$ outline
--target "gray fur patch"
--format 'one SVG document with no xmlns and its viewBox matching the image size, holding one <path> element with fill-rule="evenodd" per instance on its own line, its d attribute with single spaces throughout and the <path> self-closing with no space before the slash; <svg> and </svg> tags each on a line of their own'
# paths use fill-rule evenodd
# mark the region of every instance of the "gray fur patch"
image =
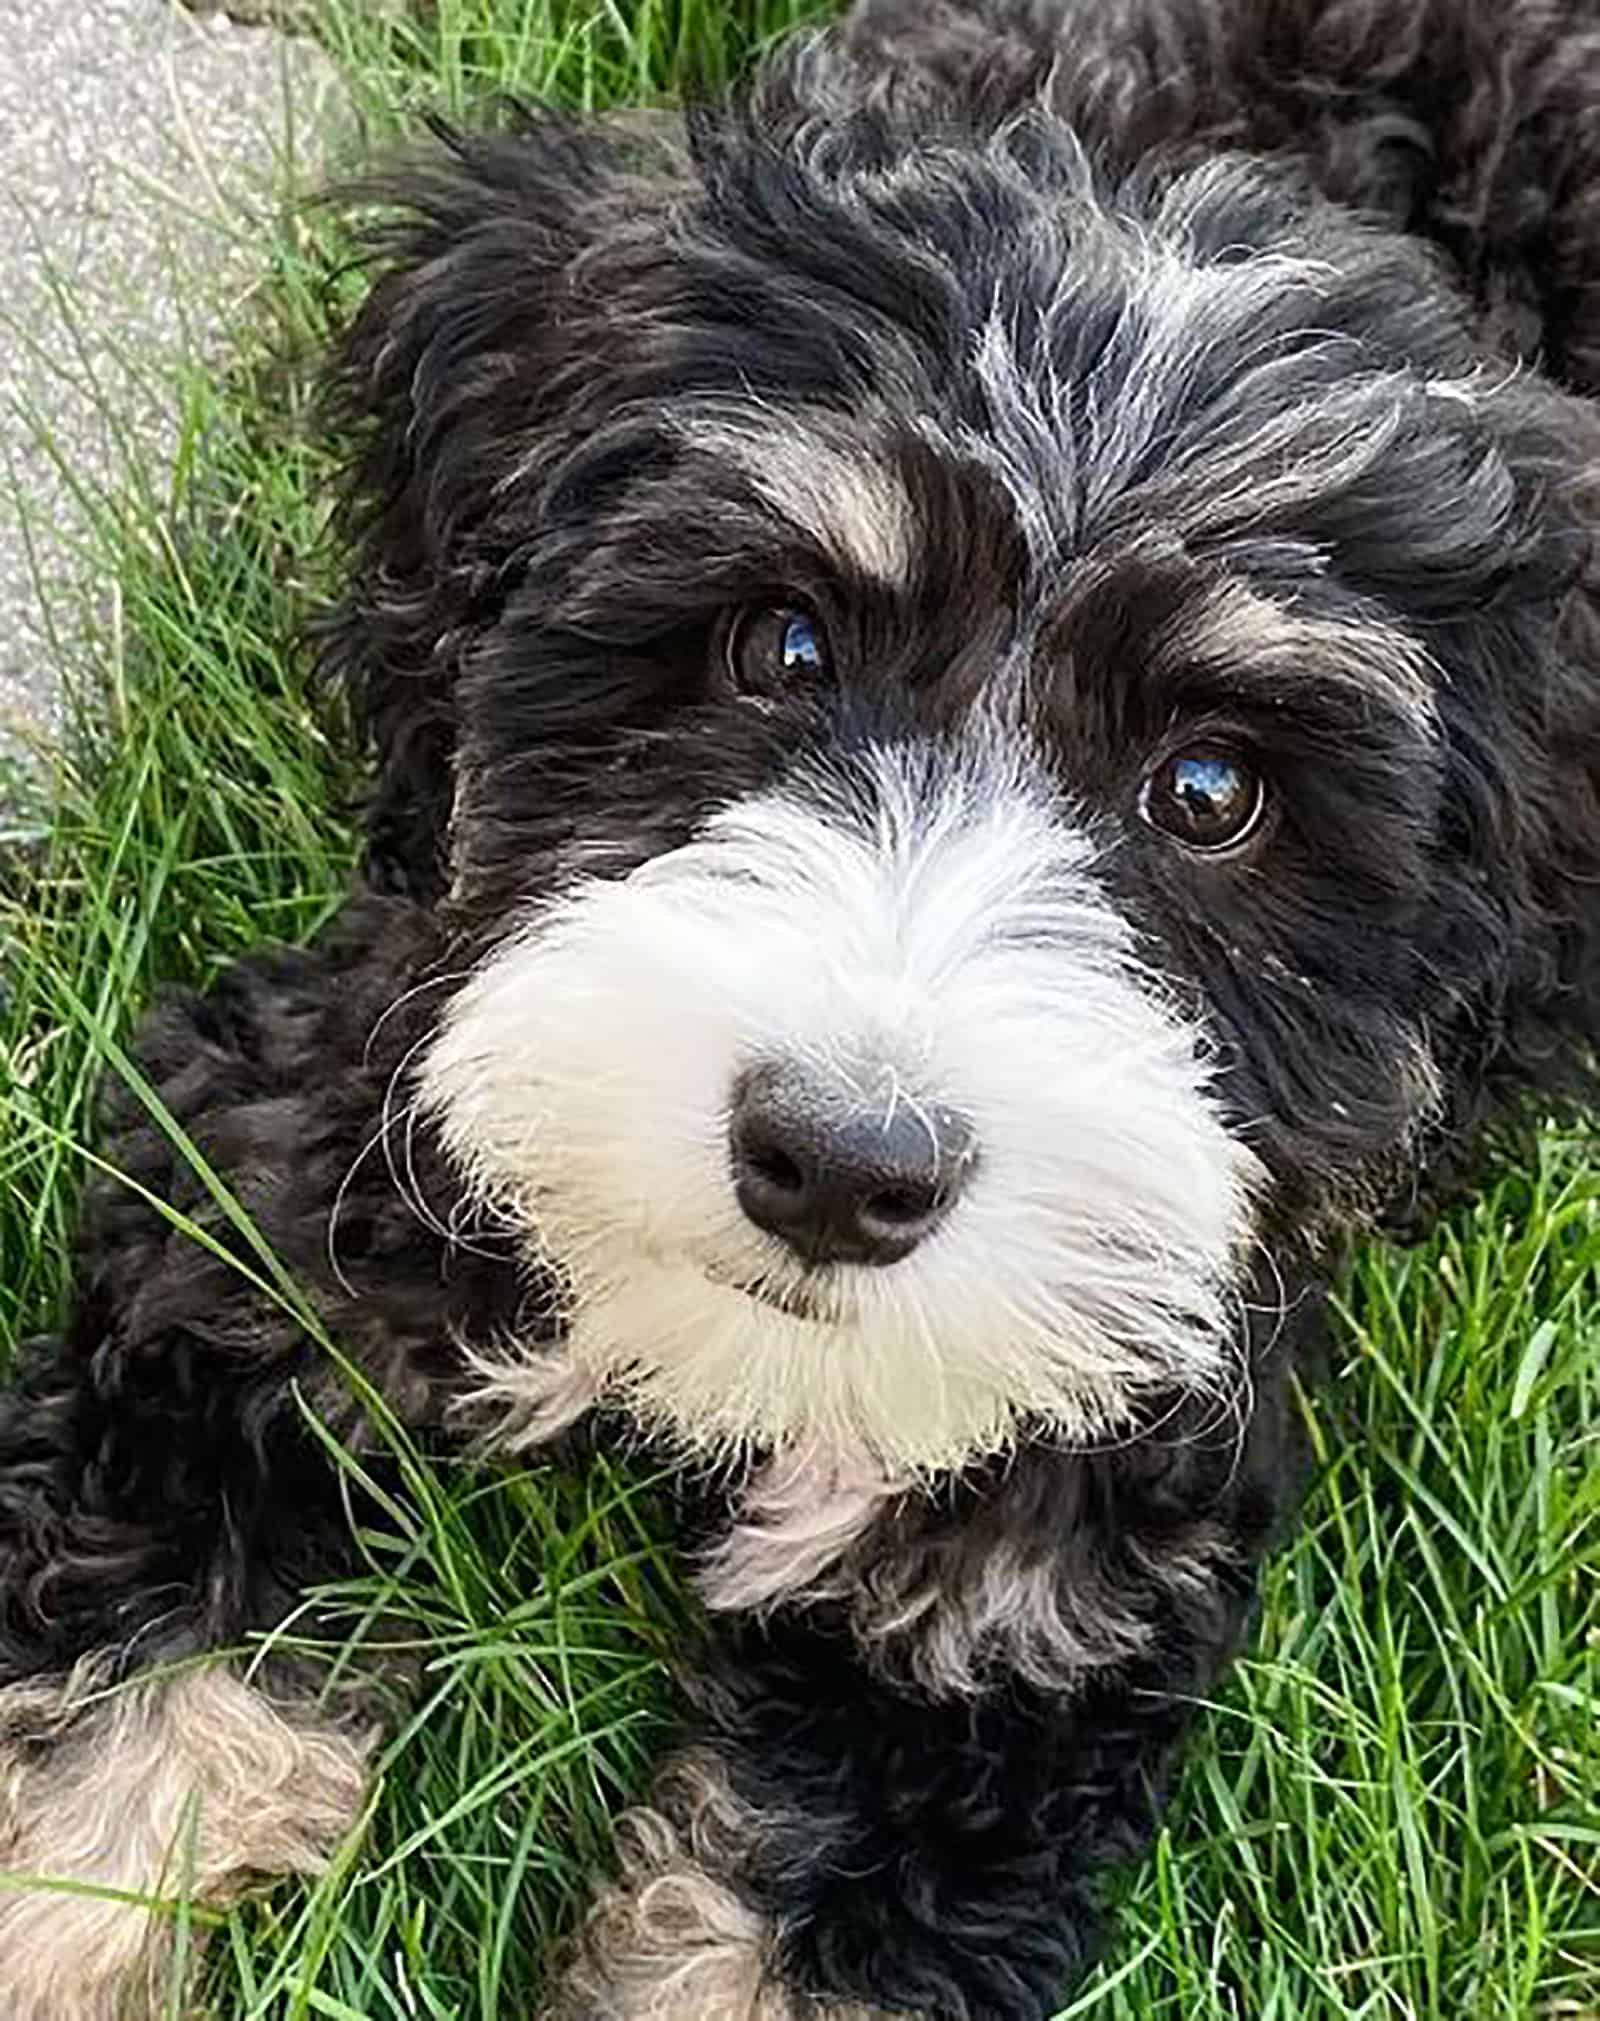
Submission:
<svg viewBox="0 0 1600 2021">
<path fill-rule="evenodd" d="M 1234 581 L 1221 584 L 1209 594 L 1185 628 L 1181 649 L 1198 664 L 1215 663 L 1243 692 L 1260 693 L 1268 700 L 1292 701 L 1298 683 L 1311 679 L 1362 693 L 1405 717 L 1430 738 L 1437 733 L 1434 666 L 1423 646 L 1394 625 L 1333 620 L 1297 611 Z"/>
<path fill-rule="evenodd" d="M 867 1459 L 844 1460 L 809 1447 L 775 1456 L 759 1473 L 739 1505 L 734 1527 L 708 1558 L 698 1581 L 707 1605 L 721 1611 L 760 1610 L 782 1599 L 803 1596 L 821 1582 L 904 1486 Z"/>
<path fill-rule="evenodd" d="M 763 500 L 817 547 L 868 579 L 893 586 L 908 577 L 913 561 L 914 517 L 902 483 L 892 468 L 860 442 L 842 437 L 837 423 L 799 415 L 766 414 L 759 420 L 732 412 L 698 421 L 687 436 L 697 450 L 711 452 L 736 466 Z"/>
<path fill-rule="evenodd" d="M 935 1529 L 896 1548 L 890 1539 L 867 1540 L 834 1575 L 829 1590 L 846 1603 L 856 1640 L 872 1667 L 944 1699 L 978 1695 L 1001 1677 L 1017 1677 L 1044 1690 L 1070 1693 L 1095 1673 L 1123 1666 L 1149 1649 L 1158 1603 L 1211 1586 L 1227 1548 L 1211 1527 L 1197 1522 L 1178 1545 L 1158 1552 L 1133 1545 L 1105 1566 L 1063 1551 L 1054 1537 L 985 1525 L 976 1533 Z"/>
</svg>

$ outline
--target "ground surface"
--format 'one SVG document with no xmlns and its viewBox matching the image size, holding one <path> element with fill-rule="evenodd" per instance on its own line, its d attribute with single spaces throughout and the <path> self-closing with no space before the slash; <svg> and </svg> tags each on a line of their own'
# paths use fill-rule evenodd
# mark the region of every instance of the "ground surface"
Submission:
<svg viewBox="0 0 1600 2021">
<path fill-rule="evenodd" d="M 1206 1719 L 1157 1855 L 1124 1885 L 1121 1938 L 1105 1969 L 1068 2012 L 1129 2021 L 1600 2021 L 1600 1168 L 1589 1136 L 1548 1134 L 1534 1157 L 1457 1213 L 1425 1250 L 1370 1250 L 1352 1271 L 1327 1381 L 1305 1412 L 1321 1466 L 1299 1541 L 1274 1565 L 1253 1650 Z M 75 741 L 45 845 L 0 864 L 0 1348 L 58 1310 L 94 1076 L 119 1072 L 133 1014 L 160 977 L 205 981 L 229 954 L 270 934 L 305 936 L 336 905 L 350 843 L 337 809 L 349 777 L 308 698 L 296 627 L 335 567 L 323 535 L 326 459 L 306 421 L 307 359 L 348 290 L 321 226 L 259 247 L 266 286 L 238 320 L 230 370 L 185 376 L 165 395 L 180 461 L 170 509 L 160 462 L 92 525 L 91 563 L 115 592 L 115 621 L 66 671 L 111 684 L 101 735 Z M 610 1812 L 666 1737 L 674 1711 L 660 1662 L 686 1607 L 677 1573 L 657 1544 L 650 1485 L 614 1469 L 488 1477 L 411 1456 L 396 1532 L 368 1539 L 370 1575 L 346 1596 L 352 1645 L 379 1609 L 408 1614 L 425 1689 L 387 1752 L 369 1836 L 327 1880 L 242 1907 L 213 1934 L 212 1990 L 219 2021 L 504 2021 L 532 2014 L 545 1946 L 568 1923 L 604 1857 Z M 685 0 L 444 0 L 413 29 L 330 12 L 324 33 L 377 131 L 506 85 L 588 104 L 651 93 L 745 41 L 752 11 Z"/>
<path fill-rule="evenodd" d="M 201 20 L 166 0 L 0 0 L 0 732 L 30 740 L 59 727 L 60 689 L 49 631 L 76 625 L 76 595 L 95 565 L 85 546 L 81 487 L 126 482 L 133 470 L 158 472 L 177 446 L 169 380 L 175 362 L 215 353 L 260 274 L 259 237 L 286 154 L 314 152 L 340 87 L 336 66 L 311 42 L 243 29 L 219 14 Z"/>
</svg>

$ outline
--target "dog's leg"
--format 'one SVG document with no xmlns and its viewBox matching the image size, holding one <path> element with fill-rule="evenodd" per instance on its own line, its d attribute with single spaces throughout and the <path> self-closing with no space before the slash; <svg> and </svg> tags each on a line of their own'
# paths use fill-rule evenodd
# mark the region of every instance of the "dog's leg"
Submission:
<svg viewBox="0 0 1600 2021">
<path fill-rule="evenodd" d="M 1094 1952 L 1097 1890 L 1106 1866 L 1137 1851 L 1152 1832 L 1158 1797 L 1196 1698 L 1211 1684 L 1243 1620 L 1249 1578 L 1232 1564 L 1192 1578 L 1140 1658 L 1098 1673 L 1077 1692 L 1052 1693 L 1006 1678 L 979 1696 L 944 1700 L 886 1685 L 858 1665 L 844 1636 L 790 1620 L 749 1638 L 741 1671 L 718 1680 L 710 1700 L 724 1710 L 713 1738 L 669 1767 L 651 1806 L 619 1824 L 620 1877 L 602 1893 L 544 2010 L 543 2021 L 879 2021 L 888 2014 L 930 2020 L 1047 2021 Z"/>
<path fill-rule="evenodd" d="M 382 1157 L 364 1156 L 403 1037 L 392 1017 L 371 1049 L 365 1041 L 407 983 L 406 915 L 391 908 L 375 919 L 355 915 L 329 949 L 259 956 L 228 971 L 208 998 L 173 1001 L 140 1034 L 140 1068 L 167 1113 L 160 1123 L 124 1099 L 105 1139 L 106 1160 L 132 1183 L 103 1188 L 89 1206 L 75 1305 L 61 1340 L 27 1352 L 0 1398 L 0 2021 L 138 2021 L 168 2010 L 176 1900 L 210 1909 L 234 1899 L 249 1879 L 316 1870 L 362 1814 L 374 1713 L 369 1700 L 320 1701 L 320 1673 L 259 1644 L 317 1586 L 353 1572 L 349 1493 L 307 1418 L 359 1451 L 362 1475 L 383 1475 L 386 1459 L 339 1368 L 287 1300 L 273 1296 L 262 1265 L 177 1139 L 182 1131 L 391 1409 L 413 1419 L 433 1415 L 453 1322 L 436 1243 L 394 1191 Z M 156 1199 L 205 1233 L 199 1241 L 149 1204 Z M 483 1302 L 480 1286 L 450 1277 L 448 1295 Z M 297 1642 L 316 1636 L 319 1623 L 296 1610 Z M 191 1924 L 187 1955 L 200 1951 L 204 1921 Z"/>
<path fill-rule="evenodd" d="M 551 1996 L 544 2021 L 970 2021 L 1046 2021 L 1094 1954 L 1104 1870 L 1141 1849 L 1191 1717 L 1232 1653 L 1249 1613 L 1257 1566 L 1297 1482 L 1285 1336 L 1273 1333 L 1254 1360 L 1254 1404 L 1228 1441 L 1196 1404 L 1147 1441 L 1086 1455 L 1034 1452 L 946 1497 L 913 1498 L 847 1547 L 820 1599 L 766 1616 L 724 1613 L 721 1648 L 687 1681 L 705 1712 L 704 1739 L 665 1771 L 650 1806 L 621 1821 L 618 1879 L 602 1893 Z"/>
<path fill-rule="evenodd" d="M 1106 1866 L 1140 1849 L 1152 1830 L 1156 1797 L 1188 1717 L 1182 1701 L 1133 1676 L 1074 1705 L 1021 1689 L 955 1707 L 892 1695 L 851 1674 L 847 1651 L 819 1637 L 788 1636 L 770 1671 L 744 1680 L 766 1703 L 750 1706 L 751 1728 L 696 1749 L 669 1768 L 650 1808 L 626 1814 L 618 1826 L 619 1877 L 600 1893 L 539 2021 L 879 2021 L 901 2015 L 924 2021 L 1047 2021 L 1067 1996 L 1097 1944 L 1096 1888 Z"/>
<path fill-rule="evenodd" d="M 310 1577 L 343 1569 L 329 1524 L 333 1485 L 314 1498 L 302 1473 L 288 1467 L 285 1494 L 273 1495 L 271 1464 L 252 1482 L 229 1428 L 244 1399 L 221 1378 L 195 1386 L 187 1415 L 177 1409 L 178 1392 L 194 1373 L 193 1343 L 175 1333 L 136 1387 L 126 1379 L 115 1412 L 96 1393 L 95 1362 L 69 1337 L 0 1402 L 0 2016 L 5 2021 L 138 2021 L 171 2011 L 180 1928 L 191 1960 L 203 1949 L 207 1911 L 230 1904 L 252 1879 L 317 1871 L 362 1815 L 373 1720 L 363 1705 L 318 1703 L 316 1674 L 258 1653 L 259 1672 L 220 1652 L 285 1611 L 281 1581 L 292 1564 Z"/>
<path fill-rule="evenodd" d="M 128 2016 L 163 2012 L 175 1965 L 176 1897 L 205 1910 L 228 1904 L 255 1876 L 317 1871 L 359 1819 L 366 1785 L 367 1743 L 304 1700 L 268 1694 L 230 1668 L 213 1664 L 105 1687 L 103 1666 L 89 1660 L 65 1679 L 15 1684 L 0 1692 L 0 2008 L 7 2021 L 128 2021 Z"/>
</svg>

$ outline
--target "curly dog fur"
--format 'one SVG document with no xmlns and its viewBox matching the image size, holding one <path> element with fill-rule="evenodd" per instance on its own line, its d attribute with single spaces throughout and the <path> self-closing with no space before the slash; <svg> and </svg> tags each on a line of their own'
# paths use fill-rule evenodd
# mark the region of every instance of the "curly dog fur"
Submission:
<svg viewBox="0 0 1600 2021">
<path fill-rule="evenodd" d="M 1326 1279 L 1353 1234 L 1412 1221 L 1525 1099 L 1583 1092 L 1600 1004 L 1600 678 L 1590 476 L 1600 465 L 1600 21 L 1578 0 L 863 0 L 838 28 L 781 46 L 730 102 L 675 123 L 521 115 L 497 132 L 447 133 L 385 186 L 371 288 L 332 365 L 333 406 L 350 447 L 348 592 L 323 637 L 376 759 L 363 887 L 313 948 L 259 953 L 147 1022 L 139 1069 L 198 1161 L 128 1092 L 113 1100 L 104 1155 L 131 1180 L 92 1199 L 67 1329 L 31 1352 L 0 1417 L 0 1862 L 104 1887 L 160 1892 L 193 1798 L 187 1879 L 205 1899 L 321 1858 L 360 1817 L 371 1711 L 317 1708 L 295 1668 L 194 1670 L 349 1566 L 348 1510 L 306 1413 L 358 1443 L 363 1413 L 292 1304 L 263 1292 L 237 1217 L 198 1169 L 219 1174 L 333 1338 L 408 1425 L 475 1420 L 516 1455 L 592 1423 L 673 1454 L 711 1622 L 689 1678 L 701 1732 L 622 1831 L 620 1871 L 550 1987 L 552 2018 L 1043 2021 L 1094 1950 L 1100 1878 L 1147 1839 L 1191 1714 L 1246 1629 L 1258 1565 L 1295 1500 L 1290 1377 L 1309 1366 Z M 125 2021 L 161 1967 L 163 1920 L 101 1897 L 59 1918 L 0 1893 L 0 2009 L 10 2021 Z"/>
</svg>

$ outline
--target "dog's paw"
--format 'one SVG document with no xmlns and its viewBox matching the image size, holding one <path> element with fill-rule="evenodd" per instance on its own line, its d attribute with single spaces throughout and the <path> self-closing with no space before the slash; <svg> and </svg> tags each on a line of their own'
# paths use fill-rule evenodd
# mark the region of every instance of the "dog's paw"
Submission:
<svg viewBox="0 0 1600 2021">
<path fill-rule="evenodd" d="M 110 1688 L 92 1661 L 66 1679 L 25 1683 L 0 1692 L 0 2015 L 7 2021 L 150 2021 L 173 2011 L 178 1899 L 206 1909 L 227 1905 L 257 1878 L 319 1871 L 360 1816 L 366 1795 L 369 1743 L 301 1707 L 270 1700 L 228 1670 L 213 1666 Z M 187 1949 L 192 1959 L 200 1933 L 191 1927 Z"/>
<path fill-rule="evenodd" d="M 600 1892 L 540 2011 L 539 2021 L 892 2021 L 876 2010 L 817 2000 L 786 1987 L 777 1974 L 774 1924 L 740 1894 L 731 1877 L 744 1865 L 758 1820 L 733 1797 L 713 1758 L 690 1753 L 669 1764 L 656 1787 L 657 1807 L 626 1812 L 617 1825 L 618 1878 Z"/>
</svg>

